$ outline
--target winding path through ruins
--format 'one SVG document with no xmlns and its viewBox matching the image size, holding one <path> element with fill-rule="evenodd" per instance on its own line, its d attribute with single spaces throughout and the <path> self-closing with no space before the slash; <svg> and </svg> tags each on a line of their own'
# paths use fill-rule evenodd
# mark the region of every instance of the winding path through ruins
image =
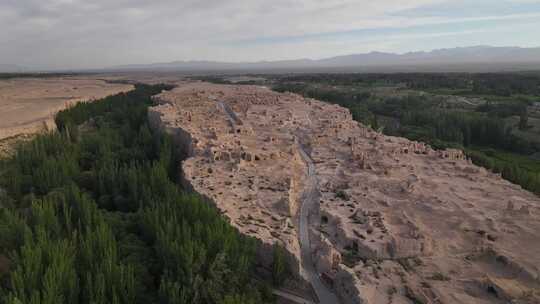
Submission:
<svg viewBox="0 0 540 304">
<path fill-rule="evenodd" d="M 237 124 L 240 124 L 240 121 L 234 112 L 227 104 L 222 101 L 216 101 L 219 109 L 223 111 L 226 115 L 227 116 L 232 128 L 234 129 Z"/>
<path fill-rule="evenodd" d="M 315 167 L 312 160 L 305 151 L 304 147 L 298 142 L 296 142 L 298 151 L 307 167 L 307 178 L 305 187 L 301 199 L 301 204 L 299 224 L 299 239 L 301 250 L 302 270 L 308 279 L 316 293 L 320 303 L 325 304 L 330 304 L 339 303 L 339 301 L 335 294 L 323 283 L 315 268 L 314 262 L 312 258 L 311 247 L 309 236 L 309 217 L 310 211 L 315 203 L 319 200 L 318 182 L 315 173 Z"/>
<path fill-rule="evenodd" d="M 318 190 L 318 182 L 315 173 L 315 167 L 311 158 L 305 151 L 304 146 L 299 142 L 295 135 L 295 144 L 307 168 L 307 178 L 305 187 L 301 197 L 301 206 L 299 224 L 299 239 L 301 250 L 301 270 L 312 286 L 321 304 L 337 304 L 339 301 L 335 294 L 324 284 L 316 270 L 311 251 L 311 246 L 309 236 L 309 214 L 314 205 L 319 199 L 320 194 Z M 232 109 L 224 102 L 216 100 L 218 108 L 225 113 L 233 129 L 240 122 Z M 297 299 L 286 297 L 296 302 Z"/>
</svg>

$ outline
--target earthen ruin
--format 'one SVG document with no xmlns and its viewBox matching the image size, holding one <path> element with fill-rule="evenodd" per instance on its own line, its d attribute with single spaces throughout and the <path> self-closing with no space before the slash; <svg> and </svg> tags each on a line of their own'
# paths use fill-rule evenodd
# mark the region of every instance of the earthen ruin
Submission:
<svg viewBox="0 0 540 304">
<path fill-rule="evenodd" d="M 540 198 L 471 163 L 460 150 L 437 151 L 425 144 L 383 135 L 354 121 L 347 109 L 292 94 L 282 94 L 257 86 L 228 86 L 203 83 L 183 83 L 172 91 L 162 93 L 155 98 L 158 105 L 150 109 L 149 115 L 152 125 L 173 135 L 189 157 L 182 165 L 186 185 L 211 199 L 236 228 L 269 244 L 280 243 L 290 252 L 297 270 L 310 282 L 309 272 L 303 268 L 300 230 L 303 204 L 314 202 L 308 208 L 309 252 L 318 275 L 327 287 L 338 295 L 341 303 L 510 303 L 540 303 Z"/>
</svg>

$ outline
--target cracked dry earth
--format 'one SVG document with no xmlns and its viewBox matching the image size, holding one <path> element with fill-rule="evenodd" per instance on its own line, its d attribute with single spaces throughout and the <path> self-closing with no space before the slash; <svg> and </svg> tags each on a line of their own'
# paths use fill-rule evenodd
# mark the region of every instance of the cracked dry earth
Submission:
<svg viewBox="0 0 540 304">
<path fill-rule="evenodd" d="M 382 135 L 354 121 L 347 109 L 292 94 L 280 94 L 263 87 L 218 85 L 198 83 L 180 83 L 177 89 L 156 96 L 157 105 L 149 110 L 152 125 L 172 134 L 187 147 L 188 158 L 182 165 L 186 182 L 197 191 L 209 197 L 239 231 L 259 239 L 266 244 L 281 243 L 290 252 L 295 269 L 302 273 L 299 237 L 299 222 L 303 190 L 311 177 L 297 147 L 301 145 L 312 160 L 318 190 L 317 201 L 309 211 L 309 233 L 311 252 L 318 275 L 343 303 L 487 303 L 540 303 L 540 198 L 471 163 L 457 150 L 435 151 L 426 145 L 401 138 Z"/>
</svg>

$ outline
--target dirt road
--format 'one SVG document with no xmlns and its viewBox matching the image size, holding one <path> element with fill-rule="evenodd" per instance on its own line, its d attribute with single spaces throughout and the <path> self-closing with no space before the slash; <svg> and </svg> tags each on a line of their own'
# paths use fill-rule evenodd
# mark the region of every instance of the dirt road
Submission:
<svg viewBox="0 0 540 304">
<path fill-rule="evenodd" d="M 301 206 L 299 224 L 299 240 L 301 248 L 302 270 L 314 289 L 321 304 L 330 304 L 339 303 L 339 301 L 335 294 L 324 284 L 316 270 L 311 251 L 311 245 L 309 237 L 309 221 L 310 211 L 319 200 L 320 194 L 318 188 L 318 182 L 315 173 L 315 168 L 312 160 L 306 153 L 304 148 L 300 143 L 296 142 L 297 148 L 303 160 L 307 167 L 307 179 L 305 188 L 301 197 Z"/>
</svg>

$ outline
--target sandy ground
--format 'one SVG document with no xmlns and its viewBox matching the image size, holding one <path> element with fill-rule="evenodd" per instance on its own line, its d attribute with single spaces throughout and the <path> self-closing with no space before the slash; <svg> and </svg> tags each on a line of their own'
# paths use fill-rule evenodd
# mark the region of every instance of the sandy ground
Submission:
<svg viewBox="0 0 540 304">
<path fill-rule="evenodd" d="M 151 122 L 185 144 L 190 158 L 183 163 L 184 178 L 194 189 L 212 199 L 223 213 L 241 232 L 258 238 L 265 243 L 281 243 L 298 260 L 301 271 L 304 242 L 302 220 L 307 212 L 309 231 L 309 250 L 319 276 L 340 298 L 342 303 L 499 303 L 540 303 L 540 198 L 471 163 L 457 150 L 435 151 L 425 144 L 380 134 L 354 121 L 347 109 L 292 94 L 280 94 L 257 86 L 227 86 L 202 83 L 182 83 L 178 88 L 155 97 L 159 104 L 149 111 Z M 298 147 L 313 161 L 307 162 Z"/>
<path fill-rule="evenodd" d="M 108 83 L 100 79 L 89 77 L 69 77 L 64 78 L 19 78 L 0 81 L 0 150 L 5 151 L 19 138 L 28 138 L 28 134 L 33 134 L 42 130 L 55 129 L 53 119 L 56 112 L 70 105 L 80 101 L 88 101 L 131 90 L 134 86 L 125 84 Z"/>
</svg>

